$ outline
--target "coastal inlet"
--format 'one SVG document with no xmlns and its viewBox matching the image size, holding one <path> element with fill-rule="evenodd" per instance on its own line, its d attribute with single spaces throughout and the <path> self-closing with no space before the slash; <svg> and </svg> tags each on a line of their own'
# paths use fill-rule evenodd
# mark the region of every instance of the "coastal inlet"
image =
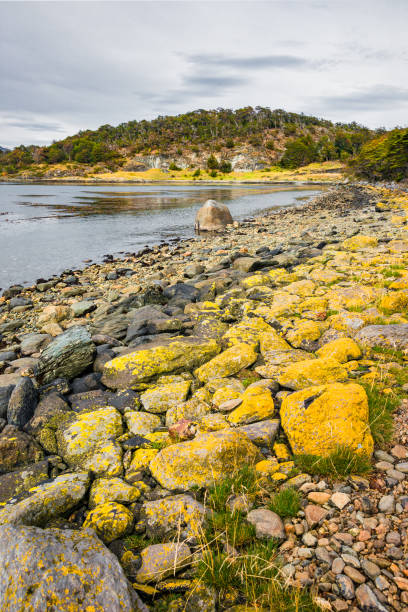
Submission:
<svg viewBox="0 0 408 612">
<path fill-rule="evenodd" d="M 32 283 L 40 277 L 47 278 L 66 269 L 83 267 L 87 260 L 100 261 L 108 253 L 119 257 L 126 252 L 135 252 L 144 247 L 179 238 L 188 238 L 194 236 L 194 220 L 197 211 L 209 198 L 228 205 L 234 220 L 240 220 L 269 208 L 300 204 L 317 194 L 322 188 L 318 186 L 272 185 L 121 185 L 11 184 L 0 184 L 0 288 L 4 289 L 14 283 Z"/>
</svg>

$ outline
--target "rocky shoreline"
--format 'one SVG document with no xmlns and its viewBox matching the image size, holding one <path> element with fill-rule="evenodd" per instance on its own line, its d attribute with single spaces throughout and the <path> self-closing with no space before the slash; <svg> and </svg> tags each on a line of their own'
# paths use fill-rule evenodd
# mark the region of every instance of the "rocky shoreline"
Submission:
<svg viewBox="0 0 408 612">
<path fill-rule="evenodd" d="M 44 609 L 50 604 L 56 609 L 212 611 L 295 610 L 293 601 L 300 601 L 299 610 L 403 611 L 408 605 L 407 529 L 408 525 L 408 277 L 407 194 L 378 187 L 353 185 L 334 188 L 302 207 L 284 209 L 228 226 L 224 233 L 162 244 L 116 261 L 108 255 L 105 262 L 39 281 L 31 287 L 12 286 L 0 298 L 0 516 L 1 558 L 0 599 L 7 610 Z M 271 584 L 259 577 L 251 588 L 233 579 L 250 561 L 266 556 Z M 286 495 L 297 502 L 291 510 L 281 504 Z M 209 571 L 221 559 L 219 572 Z"/>
</svg>

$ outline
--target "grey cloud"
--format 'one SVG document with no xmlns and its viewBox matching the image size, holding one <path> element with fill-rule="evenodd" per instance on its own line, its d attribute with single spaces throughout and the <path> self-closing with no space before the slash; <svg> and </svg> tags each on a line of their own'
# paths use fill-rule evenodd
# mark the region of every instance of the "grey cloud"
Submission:
<svg viewBox="0 0 408 612">
<path fill-rule="evenodd" d="M 187 58 L 190 63 L 200 66 L 215 66 L 236 69 L 249 69 L 280 68 L 297 68 L 312 64 L 313 63 L 303 57 L 292 55 L 267 55 L 253 56 L 229 57 L 213 54 L 199 54 L 192 55 Z"/>
<path fill-rule="evenodd" d="M 62 125 L 55 123 L 50 123 L 38 121 L 33 121 L 21 119 L 9 120 L 6 119 L 5 122 L 8 126 L 28 129 L 36 131 L 43 131 L 64 132 L 64 128 Z"/>
<path fill-rule="evenodd" d="M 247 78 L 231 76 L 219 76 L 197 75 L 189 75 L 184 78 L 184 83 L 187 87 L 191 85 L 193 86 L 197 86 L 201 88 L 205 88 L 209 87 L 219 89 L 225 89 L 231 87 L 235 87 L 246 84 L 248 83 L 249 79 Z"/>
</svg>

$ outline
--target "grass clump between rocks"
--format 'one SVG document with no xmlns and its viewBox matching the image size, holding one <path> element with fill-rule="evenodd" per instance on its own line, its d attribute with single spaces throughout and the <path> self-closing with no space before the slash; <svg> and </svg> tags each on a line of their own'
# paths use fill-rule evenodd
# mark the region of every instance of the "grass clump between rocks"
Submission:
<svg viewBox="0 0 408 612">
<path fill-rule="evenodd" d="M 335 478 L 344 477 L 352 474 L 357 475 L 361 475 L 368 474 L 371 470 L 371 462 L 365 455 L 357 453 L 349 447 L 345 445 L 339 445 L 335 450 L 325 457 L 307 454 L 295 455 L 294 459 L 297 467 L 303 472 L 313 475 L 329 476 Z"/>
<path fill-rule="evenodd" d="M 377 384 L 361 383 L 367 394 L 369 409 L 369 423 L 375 446 L 378 447 L 383 447 L 391 441 L 394 429 L 393 422 L 393 413 L 397 407 L 399 402 L 398 397 L 392 394 L 385 395 Z"/>
<path fill-rule="evenodd" d="M 296 516 L 301 507 L 300 499 L 300 494 L 296 489 L 289 487 L 281 490 L 273 495 L 269 504 L 269 509 L 276 513 L 282 518 L 284 518 Z"/>
</svg>

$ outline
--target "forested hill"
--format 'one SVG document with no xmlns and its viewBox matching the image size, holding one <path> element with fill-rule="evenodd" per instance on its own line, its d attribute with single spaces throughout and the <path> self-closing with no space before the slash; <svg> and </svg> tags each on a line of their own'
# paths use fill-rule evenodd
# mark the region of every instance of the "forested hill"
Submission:
<svg viewBox="0 0 408 612">
<path fill-rule="evenodd" d="M 149 166 L 175 170 L 179 167 L 213 168 L 222 171 L 253 169 L 279 164 L 287 168 L 293 168 L 316 161 L 345 160 L 357 155 L 365 143 L 382 134 L 381 130 L 373 131 L 355 123 L 346 124 L 334 123 L 317 117 L 260 107 L 247 107 L 239 109 L 198 110 L 175 116 L 160 116 L 150 121 L 130 121 L 117 126 L 103 125 L 95 131 L 87 130 L 44 147 L 20 146 L 9 152 L 0 153 L 0 173 L 6 176 L 29 170 L 40 177 L 58 165 L 60 174 L 82 168 L 92 172 L 104 172 L 121 168 L 128 170 L 142 170 Z"/>
</svg>

